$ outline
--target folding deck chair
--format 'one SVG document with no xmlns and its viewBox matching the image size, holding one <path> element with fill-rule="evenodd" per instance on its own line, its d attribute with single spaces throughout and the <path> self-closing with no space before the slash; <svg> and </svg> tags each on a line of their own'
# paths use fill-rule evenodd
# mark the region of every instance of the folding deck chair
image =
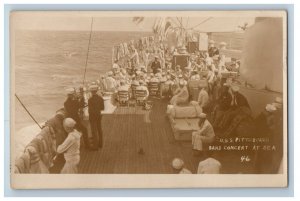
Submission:
<svg viewBox="0 0 300 201">
<path fill-rule="evenodd" d="M 145 90 L 136 90 L 135 92 L 136 98 L 135 96 L 137 105 L 145 106 L 146 100 L 147 102 L 146 96 L 147 94 Z"/>
<path fill-rule="evenodd" d="M 119 106 L 127 106 L 128 108 L 129 104 L 129 91 L 118 91 L 118 98 Z"/>
<path fill-rule="evenodd" d="M 157 97 L 160 96 L 160 84 L 157 82 L 149 82 L 148 85 L 149 92 L 149 96 L 153 97 Z"/>
</svg>

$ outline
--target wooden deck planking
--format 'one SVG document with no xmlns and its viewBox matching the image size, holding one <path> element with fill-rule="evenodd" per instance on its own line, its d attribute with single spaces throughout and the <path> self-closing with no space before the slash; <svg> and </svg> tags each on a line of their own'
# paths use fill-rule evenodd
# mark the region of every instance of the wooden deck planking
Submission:
<svg viewBox="0 0 300 201">
<path fill-rule="evenodd" d="M 102 121 L 104 145 L 102 149 L 94 152 L 82 150 L 79 168 L 80 173 L 137 173 L 154 173 L 158 174 L 163 173 L 173 173 L 171 162 L 173 158 L 178 157 L 182 158 L 186 162 L 186 167 L 195 172 L 196 167 L 199 160 L 192 156 L 191 147 L 190 143 L 184 146 L 179 142 L 175 141 L 168 121 L 165 115 L 167 102 L 162 100 L 156 100 L 150 114 L 150 123 L 145 116 L 147 111 L 142 110 L 142 107 L 118 107 L 114 114 L 104 115 Z M 142 155 L 137 152 L 142 147 L 145 153 Z"/>
</svg>

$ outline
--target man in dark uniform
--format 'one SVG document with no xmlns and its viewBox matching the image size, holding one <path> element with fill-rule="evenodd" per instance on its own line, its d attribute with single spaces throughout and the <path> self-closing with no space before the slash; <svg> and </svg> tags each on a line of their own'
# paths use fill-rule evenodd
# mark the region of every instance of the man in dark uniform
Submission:
<svg viewBox="0 0 300 201">
<path fill-rule="evenodd" d="M 215 129 L 220 127 L 220 124 L 224 116 L 225 112 L 229 110 L 231 105 L 232 99 L 232 97 L 230 93 L 229 92 L 229 85 L 226 83 L 224 83 L 220 90 L 219 94 L 219 98 L 217 101 L 218 104 L 217 105 L 212 115 L 212 122 Z"/>
<path fill-rule="evenodd" d="M 98 86 L 97 85 L 93 85 L 89 87 L 92 94 L 92 97 L 88 100 L 88 104 L 89 118 L 91 128 L 93 139 L 93 150 L 98 150 L 98 148 L 102 148 L 103 144 L 102 129 L 101 121 L 102 117 L 101 115 L 101 111 L 104 110 L 104 101 L 102 97 L 97 94 L 98 88 Z"/>
<path fill-rule="evenodd" d="M 62 109 L 61 109 L 57 111 L 55 116 L 47 121 L 46 124 L 46 126 L 48 126 L 53 129 L 55 136 L 56 150 L 57 148 L 57 147 L 63 143 L 67 136 L 67 134 L 63 127 L 63 121 L 66 115 L 64 110 Z M 49 168 L 49 172 L 52 174 L 56 174 L 60 173 L 65 163 L 65 159 L 63 154 L 57 154 L 54 160 L 53 161 L 53 166 Z"/>
<path fill-rule="evenodd" d="M 230 91 L 231 89 L 232 95 L 232 99 L 231 104 L 229 109 L 224 116 L 222 120 L 221 126 L 224 130 L 228 128 L 230 125 L 232 121 L 238 114 L 242 114 L 251 116 L 251 109 L 246 97 L 243 94 L 239 93 L 239 87 L 237 86 L 231 86 Z"/>
<path fill-rule="evenodd" d="M 89 145 L 87 129 L 85 127 L 81 122 L 79 115 L 79 110 L 84 107 L 84 99 L 82 98 L 80 99 L 76 98 L 75 93 L 75 89 L 73 88 L 67 89 L 68 97 L 64 104 L 64 107 L 67 113 L 67 117 L 74 119 L 76 121 L 76 125 L 75 127 L 78 131 L 82 132 L 83 137 L 84 145 L 86 149 L 89 149 Z"/>
<path fill-rule="evenodd" d="M 151 67 L 152 70 L 154 74 L 158 73 L 158 69 L 161 69 L 161 66 L 157 56 L 155 56 L 155 60 L 152 62 Z"/>
<path fill-rule="evenodd" d="M 239 87 L 237 86 L 233 86 L 231 89 L 233 94 L 231 106 L 234 107 L 246 107 L 250 109 L 249 103 L 248 102 L 246 98 L 243 94 L 239 93 Z"/>
</svg>

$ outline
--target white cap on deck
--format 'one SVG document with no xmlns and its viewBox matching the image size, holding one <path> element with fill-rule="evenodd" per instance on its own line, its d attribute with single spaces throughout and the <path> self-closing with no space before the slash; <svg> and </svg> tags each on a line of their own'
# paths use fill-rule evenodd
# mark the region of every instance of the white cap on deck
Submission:
<svg viewBox="0 0 300 201">
<path fill-rule="evenodd" d="M 277 110 L 275 106 L 271 104 L 267 104 L 265 109 L 267 110 L 265 111 L 271 112 L 271 113 Z"/>
<path fill-rule="evenodd" d="M 172 163 L 172 167 L 177 170 L 178 170 L 182 169 L 184 164 L 183 160 L 179 158 L 174 158 L 176 159 L 173 159 Z"/>
<path fill-rule="evenodd" d="M 216 42 L 214 40 L 210 40 L 209 43 L 210 44 L 214 44 Z"/>
</svg>

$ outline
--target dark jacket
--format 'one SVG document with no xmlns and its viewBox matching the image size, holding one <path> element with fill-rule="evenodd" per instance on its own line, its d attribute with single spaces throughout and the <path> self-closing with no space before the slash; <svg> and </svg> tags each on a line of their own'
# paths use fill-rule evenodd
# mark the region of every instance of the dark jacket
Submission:
<svg viewBox="0 0 300 201">
<path fill-rule="evenodd" d="M 61 144 L 63 143 L 67 136 L 67 134 L 63 127 L 63 117 L 59 115 L 57 115 L 47 121 L 46 124 L 48 126 L 52 127 L 55 133 L 56 145 L 56 147 Z"/>
<path fill-rule="evenodd" d="M 212 57 L 216 55 L 219 55 L 219 51 L 217 47 L 211 47 L 208 49 L 208 53 L 210 57 Z"/>
<path fill-rule="evenodd" d="M 64 106 L 64 107 L 67 113 L 67 117 L 69 117 L 73 119 L 78 123 L 80 121 L 79 114 L 79 109 L 83 107 L 84 107 L 84 101 L 82 98 L 81 101 L 79 101 L 76 99 L 69 98 L 65 101 Z"/>
<path fill-rule="evenodd" d="M 159 61 L 153 61 L 151 65 L 151 69 L 152 69 L 154 74 L 158 73 L 157 72 L 157 70 L 161 68 L 161 66 Z"/>
<path fill-rule="evenodd" d="M 221 90 L 219 97 L 218 104 L 219 102 L 220 108 L 220 109 L 224 111 L 230 108 L 231 103 L 232 99 L 232 98 L 229 92 L 228 91 L 228 87 L 222 87 Z"/>
<path fill-rule="evenodd" d="M 242 107 L 246 107 L 250 108 L 249 104 L 245 96 L 240 93 L 236 92 L 238 93 L 235 93 L 235 96 L 237 105 L 236 106 Z"/>
<path fill-rule="evenodd" d="M 96 94 L 97 95 L 93 95 L 88 101 L 88 107 L 89 117 L 91 121 L 91 118 L 100 117 L 101 115 L 101 111 L 104 110 L 104 101 L 102 97 Z"/>
</svg>

